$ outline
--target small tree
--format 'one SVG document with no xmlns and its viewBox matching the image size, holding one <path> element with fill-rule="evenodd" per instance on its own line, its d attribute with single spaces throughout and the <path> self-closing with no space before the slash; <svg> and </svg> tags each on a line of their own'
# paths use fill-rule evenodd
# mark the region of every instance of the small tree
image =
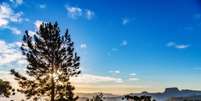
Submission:
<svg viewBox="0 0 201 101">
<path fill-rule="evenodd" d="M 9 97 L 10 95 L 14 95 L 14 89 L 12 89 L 12 87 L 8 81 L 3 81 L 1 78 L 0 80 L 0 95 L 5 97 Z"/>
<path fill-rule="evenodd" d="M 92 96 L 94 97 L 90 100 L 93 101 L 103 101 L 103 94 L 102 93 L 98 93 L 96 96 Z"/>
<path fill-rule="evenodd" d="M 71 40 L 70 36 L 67 29 L 64 35 L 60 35 L 60 30 L 57 23 L 53 24 L 49 23 L 45 23 L 41 24 L 39 29 L 34 36 L 30 36 L 28 31 L 25 31 L 25 34 L 23 38 L 23 42 L 21 48 L 23 55 L 25 55 L 27 60 L 28 64 L 26 68 L 26 76 L 21 74 L 17 72 L 13 69 L 11 71 L 12 74 L 15 75 L 15 79 L 17 80 L 20 87 L 18 91 L 25 94 L 27 98 L 28 99 L 32 99 L 36 100 L 40 98 L 43 98 L 44 100 L 53 101 L 74 101 L 78 98 L 76 97 L 72 97 L 74 96 L 72 90 L 74 90 L 74 86 L 70 85 L 69 79 L 73 76 L 77 76 L 80 72 L 79 67 L 80 63 L 79 62 L 80 58 L 74 51 L 74 44 Z"/>
<path fill-rule="evenodd" d="M 69 81 L 66 88 L 66 92 L 67 91 L 65 95 L 61 95 L 63 94 L 61 93 L 60 92 L 61 96 L 60 94 L 59 98 L 57 98 L 57 101 L 76 101 L 79 97 L 78 96 L 74 96 L 74 93 L 72 92 L 75 88 L 72 86 L 70 82 Z"/>
</svg>

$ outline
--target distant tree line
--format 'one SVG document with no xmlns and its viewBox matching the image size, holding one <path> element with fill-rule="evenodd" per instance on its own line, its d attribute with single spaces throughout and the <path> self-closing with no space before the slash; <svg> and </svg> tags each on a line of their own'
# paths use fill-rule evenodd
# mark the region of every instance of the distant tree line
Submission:
<svg viewBox="0 0 201 101">
<path fill-rule="evenodd" d="M 123 99 L 125 98 L 125 99 L 133 101 L 156 101 L 154 98 L 153 100 L 151 96 L 144 96 L 146 95 L 141 96 L 137 96 L 125 95 Z"/>
<path fill-rule="evenodd" d="M 126 100 L 125 99 L 129 101 L 156 101 L 154 98 L 153 100 L 151 96 L 144 96 L 146 95 L 142 96 L 137 96 L 125 95 L 122 99 L 122 100 Z M 98 94 L 92 97 L 92 99 L 89 99 L 89 98 L 85 101 L 104 101 L 105 97 L 104 98 L 103 93 L 98 93 Z"/>
<path fill-rule="evenodd" d="M 85 101 L 104 101 L 103 98 L 104 100 L 103 93 L 99 93 L 97 94 L 90 99 L 89 98 Z"/>
</svg>

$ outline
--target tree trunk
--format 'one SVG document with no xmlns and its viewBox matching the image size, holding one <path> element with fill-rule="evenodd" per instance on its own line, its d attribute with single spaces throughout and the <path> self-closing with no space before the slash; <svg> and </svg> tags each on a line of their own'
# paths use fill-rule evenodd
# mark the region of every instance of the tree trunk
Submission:
<svg viewBox="0 0 201 101">
<path fill-rule="evenodd" d="M 53 77 L 54 73 L 54 64 L 52 64 L 52 68 L 51 81 L 52 85 L 51 90 L 51 100 L 49 101 L 54 101 L 55 93 L 55 88 L 54 75 Z"/>
<path fill-rule="evenodd" d="M 51 89 L 52 87 L 51 92 L 51 101 L 54 101 L 55 92 L 55 88 L 54 85 L 55 87 L 53 75 L 51 79 L 53 79 L 51 81 L 52 85 Z"/>
</svg>

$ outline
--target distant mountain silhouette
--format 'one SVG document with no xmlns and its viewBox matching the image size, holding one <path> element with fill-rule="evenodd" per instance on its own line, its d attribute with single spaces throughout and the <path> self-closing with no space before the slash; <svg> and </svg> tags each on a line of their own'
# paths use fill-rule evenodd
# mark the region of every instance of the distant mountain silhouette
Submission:
<svg viewBox="0 0 201 101">
<path fill-rule="evenodd" d="M 141 93 L 131 93 L 127 95 L 134 96 L 144 96 L 142 95 L 148 96 L 152 96 L 152 98 L 153 98 L 157 101 L 166 101 L 171 98 L 174 97 L 188 97 L 197 96 L 201 96 L 201 91 L 195 90 L 179 90 L 178 88 L 174 87 L 170 88 L 166 88 L 164 92 L 152 93 L 148 93 L 150 92 L 145 91 Z M 122 98 L 126 95 L 118 96 L 120 95 L 115 95 L 107 93 L 103 93 L 103 94 L 105 98 L 105 100 L 103 101 L 122 101 Z M 95 95 L 97 94 L 95 93 L 85 94 L 79 93 L 81 94 L 77 94 L 82 96 L 79 97 L 82 99 L 82 98 L 87 99 L 85 98 L 90 98 Z M 81 101 L 85 101 L 87 100 L 79 100 Z"/>
<path fill-rule="evenodd" d="M 168 101 L 201 101 L 201 95 L 197 95 L 195 96 L 182 97 L 172 97 L 167 100 Z"/>
<path fill-rule="evenodd" d="M 173 97 L 185 97 L 194 96 L 201 95 L 201 91 L 193 90 L 179 90 L 178 88 L 174 87 L 170 88 L 166 88 L 164 92 L 160 93 L 150 93 L 146 92 L 138 93 L 134 93 L 128 94 L 134 96 L 134 95 L 139 96 L 145 95 L 147 96 L 151 96 L 155 99 L 157 100 L 155 101 L 165 101 L 170 98 Z"/>
<path fill-rule="evenodd" d="M 166 88 L 164 92 L 165 93 L 176 93 L 180 92 L 178 88 L 174 87 L 170 88 Z"/>
</svg>

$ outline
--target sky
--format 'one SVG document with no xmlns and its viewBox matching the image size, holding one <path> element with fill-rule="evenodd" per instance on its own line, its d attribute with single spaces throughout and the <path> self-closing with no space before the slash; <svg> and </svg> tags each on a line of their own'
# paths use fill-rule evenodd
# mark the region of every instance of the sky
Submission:
<svg viewBox="0 0 201 101">
<path fill-rule="evenodd" d="M 124 94 L 132 92 L 150 91 L 151 92 L 162 92 L 167 87 L 177 87 L 180 89 L 188 89 L 201 90 L 201 80 L 197 77 L 201 77 L 201 8 L 201 3 L 196 0 L 124 0 L 0 0 L 0 78 L 2 78 L 14 82 L 13 77 L 9 75 L 9 70 L 13 68 L 19 71 L 24 71 L 26 62 L 20 51 L 19 47 L 25 30 L 28 30 L 30 34 L 34 34 L 38 30 L 38 26 L 43 22 L 58 22 L 62 34 L 68 28 L 72 38 L 75 43 L 75 48 L 81 58 L 81 66 L 82 74 L 76 78 L 71 79 L 76 88 L 76 92 L 88 93 L 93 92 L 102 92 L 118 94 Z"/>
</svg>

